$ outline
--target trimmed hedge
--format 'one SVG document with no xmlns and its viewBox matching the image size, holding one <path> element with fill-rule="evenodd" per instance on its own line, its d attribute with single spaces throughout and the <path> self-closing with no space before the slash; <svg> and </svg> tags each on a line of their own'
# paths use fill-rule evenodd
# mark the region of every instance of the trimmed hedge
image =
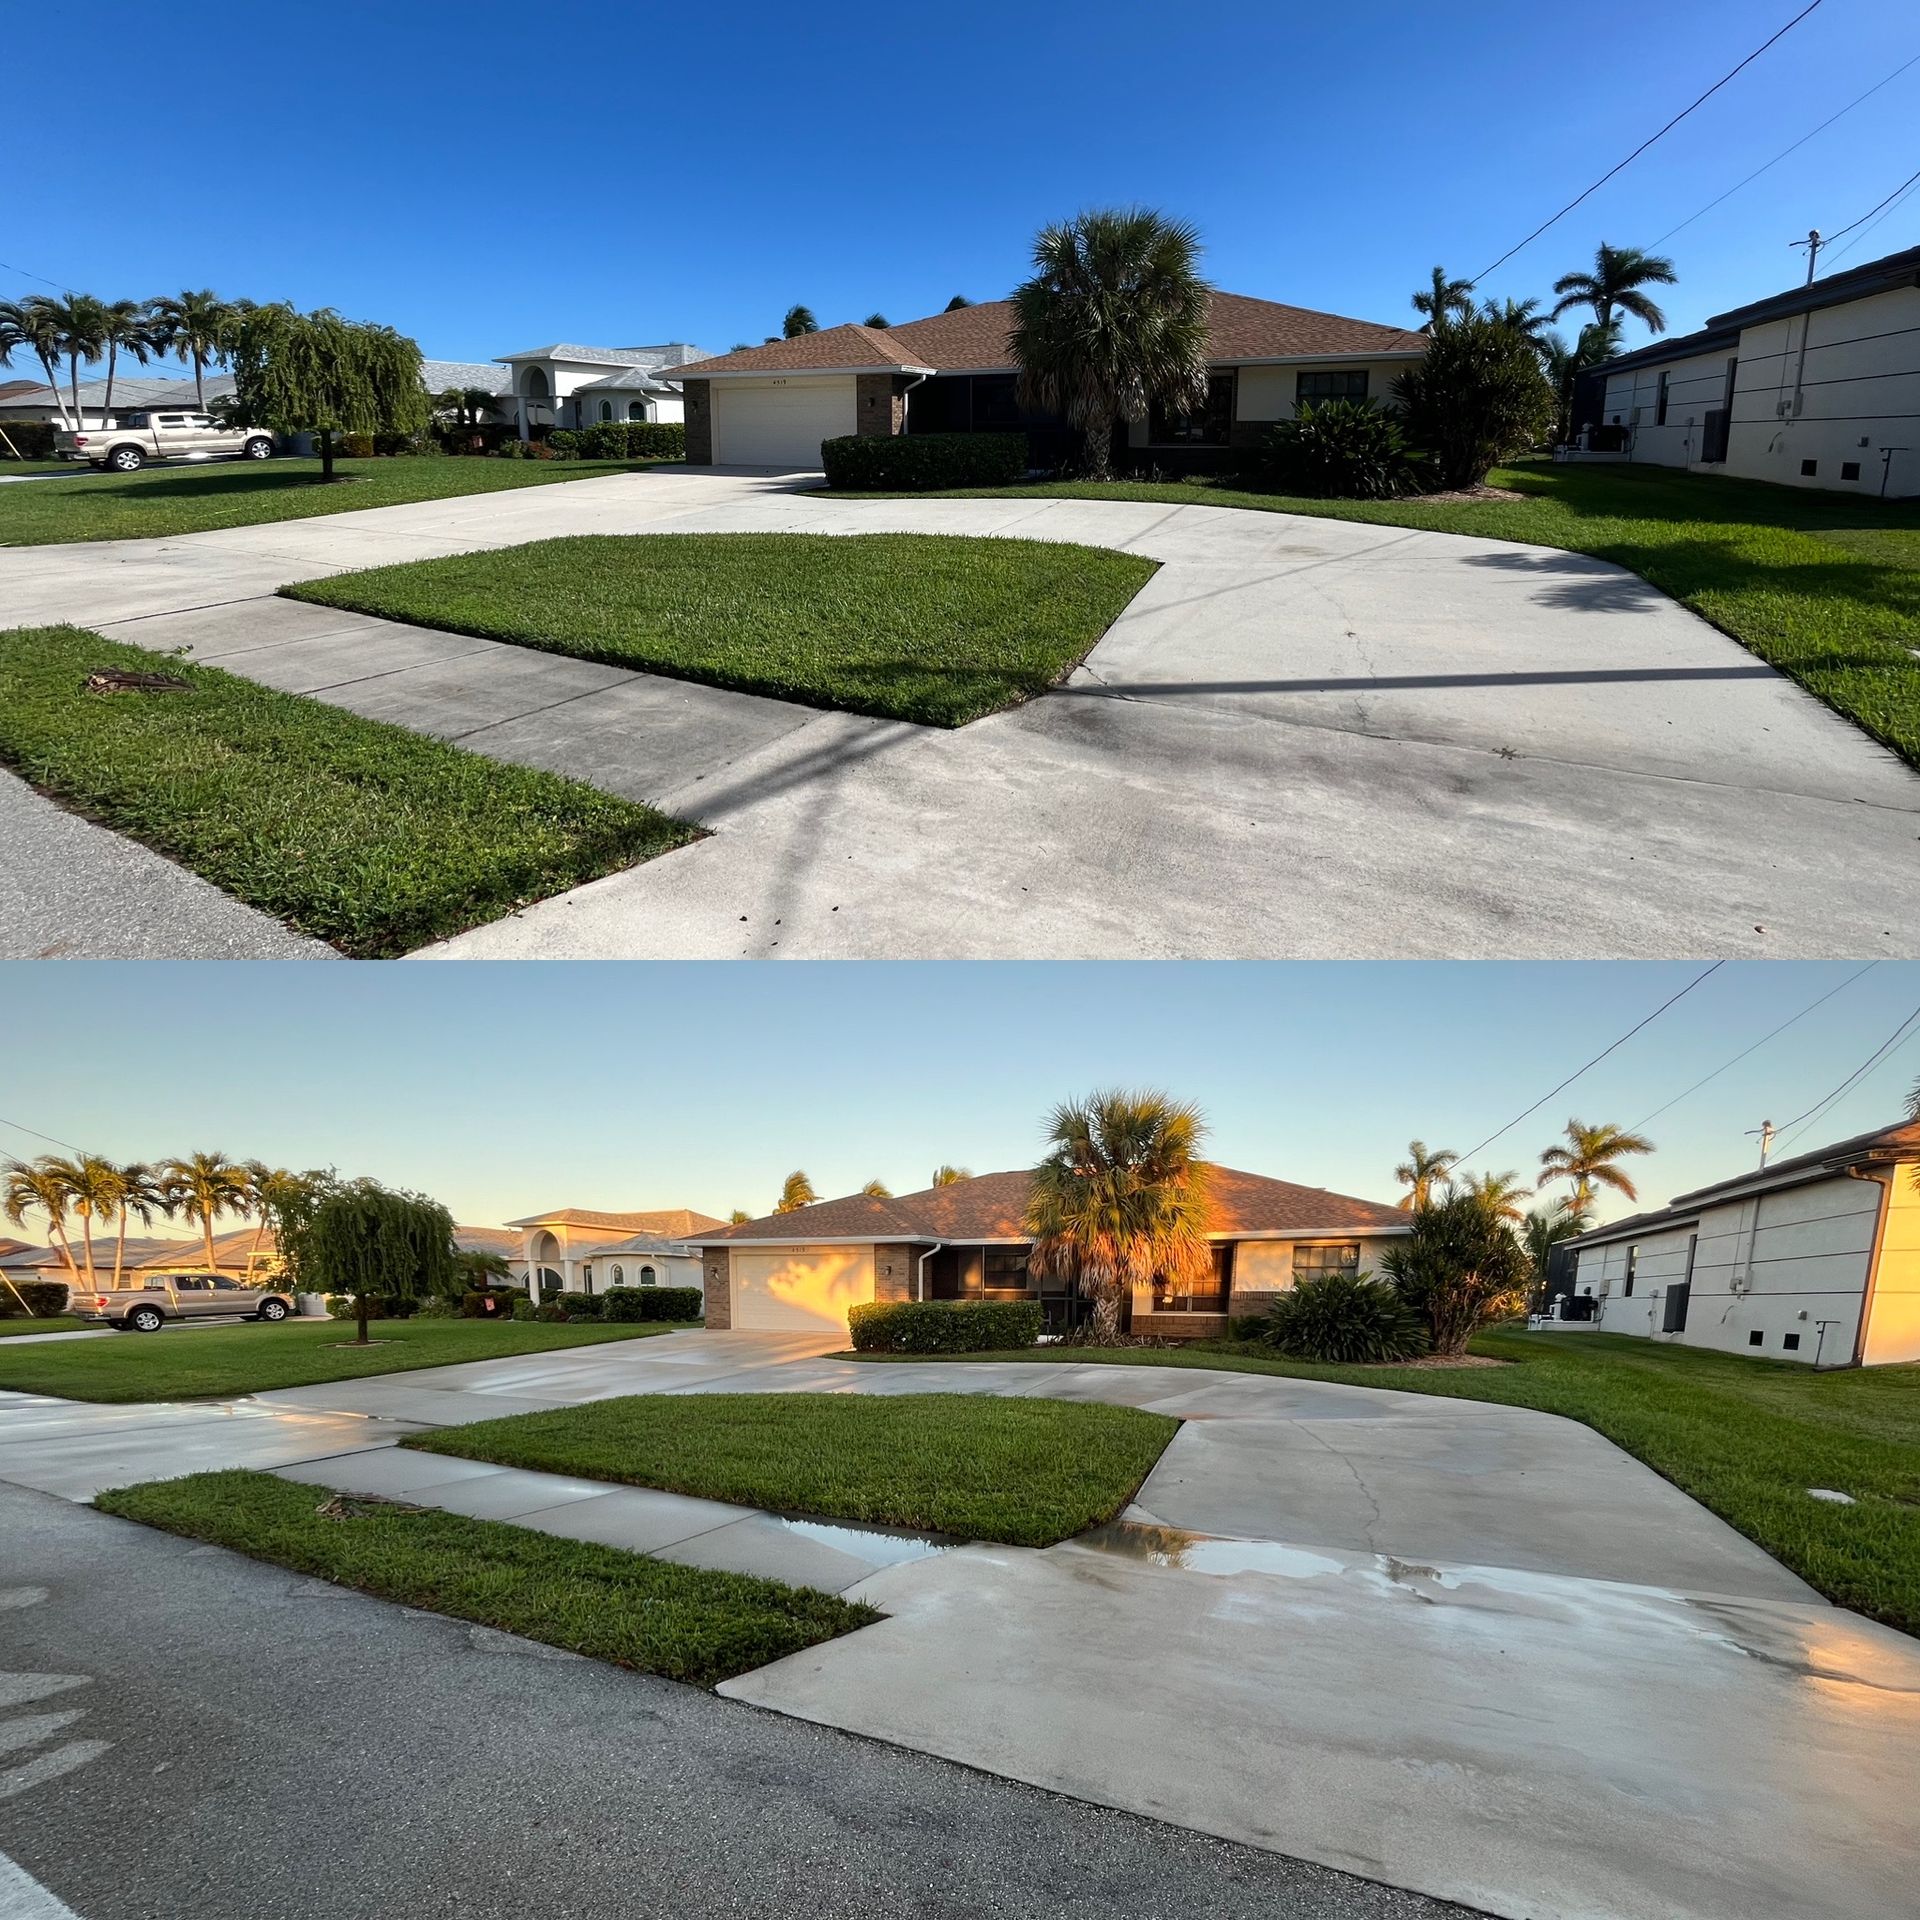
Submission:
<svg viewBox="0 0 1920 1920">
<path fill-rule="evenodd" d="M 616 1287 L 609 1289 L 600 1297 L 604 1308 L 603 1317 L 609 1321 L 698 1321 L 703 1315 L 703 1296 L 699 1288 L 689 1287 Z"/>
<path fill-rule="evenodd" d="M 853 1304 L 848 1313 L 854 1349 L 864 1352 L 943 1353 L 1013 1350 L 1035 1346 L 1044 1326 L 1044 1314 L 1038 1302 L 877 1302 Z"/>
<path fill-rule="evenodd" d="M 0 427 L 17 450 L 20 458 L 27 461 L 53 458 L 55 427 L 51 422 L 13 421 L 0 417 Z M 0 467 L 4 467 L 9 457 L 4 446 L 0 446 Z"/>
<path fill-rule="evenodd" d="M 600 1318 L 603 1306 L 603 1298 L 583 1291 L 563 1291 L 556 1296 L 557 1303 L 574 1319 Z"/>
<path fill-rule="evenodd" d="M 1028 470 L 1027 439 L 1022 433 L 936 433 L 887 436 L 843 436 L 822 442 L 822 460 L 829 487 L 856 490 L 928 490 L 1012 484 L 1022 479 Z"/>
<path fill-rule="evenodd" d="M 413 1317 L 420 1309 L 421 1301 L 393 1297 L 369 1296 L 368 1320 L 404 1319 Z M 357 1297 L 352 1294 L 331 1293 L 325 1296 L 328 1315 L 337 1320 L 349 1321 L 357 1319 Z"/>
<path fill-rule="evenodd" d="M 66 1311 L 70 1296 L 70 1285 L 65 1281 L 15 1280 L 10 1286 L 0 1287 L 0 1318 L 58 1316 Z"/>
<path fill-rule="evenodd" d="M 507 1320 L 513 1317 L 517 1300 L 525 1297 L 505 1288 L 497 1289 L 475 1289 L 463 1293 L 459 1302 L 460 1317 L 480 1319 L 489 1318 Z"/>
</svg>

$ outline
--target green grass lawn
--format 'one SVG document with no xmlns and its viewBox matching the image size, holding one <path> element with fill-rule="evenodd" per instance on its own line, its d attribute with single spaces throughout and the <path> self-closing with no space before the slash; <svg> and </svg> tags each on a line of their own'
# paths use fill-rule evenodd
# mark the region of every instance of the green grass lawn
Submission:
<svg viewBox="0 0 1920 1920">
<path fill-rule="evenodd" d="M 1491 472 L 1488 483 L 1527 495 L 1521 501 L 1332 501 L 1290 496 L 1205 480 L 1173 482 L 1053 482 L 932 497 L 1094 498 L 1221 506 L 1417 528 L 1566 549 L 1623 565 L 1717 626 L 1914 764 L 1920 759 L 1920 506 L 1649 467 L 1527 463 Z"/>
<path fill-rule="evenodd" d="M 253 1471 L 223 1471 L 102 1492 L 93 1503 L 101 1510 L 401 1603 L 484 1625 L 639 1671 L 708 1686 L 875 1621 L 876 1610 L 819 1592 L 725 1572 L 708 1571 L 501 1523 L 433 1511 L 407 1512 L 398 1504 L 355 1502 L 348 1518 L 322 1517 L 326 1491 Z"/>
<path fill-rule="evenodd" d="M 574 537 L 362 571 L 284 587 L 289 597 L 815 705 L 940 726 L 956 726 L 1054 687 L 1086 654 L 1157 568 L 1138 556 L 1062 543 L 925 535 L 688 534 Z"/>
<path fill-rule="evenodd" d="M 293 458 L 152 468 L 129 476 L 81 471 L 68 480 L 0 488 L 0 546 L 66 543 L 167 536 L 638 472 L 658 463 L 575 461 L 538 462 L 477 457 L 398 457 L 336 461 L 336 480 L 323 481 L 319 460 Z"/>
<path fill-rule="evenodd" d="M 90 1324 L 75 1317 L 64 1315 L 37 1318 L 24 1316 L 0 1318 L 0 1338 L 57 1332 L 82 1330 Z"/>
<path fill-rule="evenodd" d="M 960 1395 L 856 1396 L 804 1394 L 634 1396 L 415 1435 L 406 1444 L 423 1450 L 517 1467 L 609 1480 L 815 1518 L 887 1525 L 1035 1547 L 1051 1545 L 1119 1513 L 1179 1427 L 1176 1420 L 1123 1407 Z"/>
<path fill-rule="evenodd" d="M 103 1403 L 128 1403 L 232 1396 L 651 1336 L 676 1330 L 670 1323 L 587 1324 L 431 1319 L 375 1321 L 367 1348 L 353 1347 L 354 1324 L 331 1320 L 168 1329 L 155 1334 L 116 1333 L 112 1340 L 59 1342 L 38 1346 L 0 1346 L 0 1388 Z"/>
<path fill-rule="evenodd" d="M 1920 1633 L 1920 1365 L 1826 1371 L 1609 1335 L 1536 1334 L 1495 1328 L 1475 1337 L 1474 1352 L 1514 1363 L 1500 1368 L 1447 1369 L 1319 1365 L 1280 1359 L 1244 1342 L 1198 1342 L 1165 1349 L 1036 1349 L 1029 1352 L 940 1356 L 957 1364 L 973 1359 L 1064 1364 L 1114 1363 L 1257 1372 L 1527 1407 L 1572 1418 L 1601 1432 L 1762 1546 L 1830 1599 L 1913 1633 Z M 1846 1508 L 1807 1497 L 1814 1486 L 1849 1493 L 1859 1504 Z M 843 1355 L 873 1363 L 927 1356 Z"/>
<path fill-rule="evenodd" d="M 166 854 L 240 899 L 357 957 L 389 957 L 698 838 L 698 830 L 647 807 L 546 772 L 504 764 L 395 726 L 67 626 L 0 632 L 0 762 L 73 809 Z M 106 667 L 169 672 L 190 681 L 188 693 L 89 695 L 81 690 L 87 672 Z"/>
</svg>

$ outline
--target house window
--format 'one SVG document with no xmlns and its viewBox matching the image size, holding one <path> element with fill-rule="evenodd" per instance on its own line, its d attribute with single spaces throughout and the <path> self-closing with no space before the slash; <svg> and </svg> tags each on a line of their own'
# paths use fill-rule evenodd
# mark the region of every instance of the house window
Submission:
<svg viewBox="0 0 1920 1920">
<path fill-rule="evenodd" d="M 1814 459 L 1803 459 L 1800 466 L 1800 472 L 1803 477 L 1816 477 L 1818 470 L 1818 461 Z"/>
<path fill-rule="evenodd" d="M 603 400 L 598 403 L 598 420 L 604 423 L 610 423 L 613 418 L 612 404 L 608 401 Z"/>
<path fill-rule="evenodd" d="M 1861 473 L 1861 463 L 1856 462 L 1843 462 L 1841 469 L 1841 477 L 1843 481 L 1859 481 Z"/>
<path fill-rule="evenodd" d="M 616 1287 L 624 1285 L 624 1271 L 621 1265 L 615 1264 L 612 1269 L 611 1278 L 611 1284 Z"/>
<path fill-rule="evenodd" d="M 1156 445 L 1227 445 L 1234 412 L 1235 374 L 1228 372 L 1210 376 L 1204 409 L 1196 413 L 1169 409 L 1156 402 L 1149 412 L 1149 443 Z"/>
<path fill-rule="evenodd" d="M 1294 1246 L 1292 1262 L 1293 1275 L 1296 1281 L 1332 1272 L 1358 1273 L 1360 1258 L 1359 1243 L 1349 1242 Z"/>
<path fill-rule="evenodd" d="M 643 1265 L 639 1271 L 639 1284 L 643 1286 L 651 1286 L 655 1284 L 656 1276 L 654 1267 L 650 1265 Z"/>
<path fill-rule="evenodd" d="M 1801 1336 L 1797 1333 L 1789 1333 L 1783 1336 L 1782 1344 L 1784 1349 L 1797 1352 L 1801 1343 Z"/>
<path fill-rule="evenodd" d="M 636 400 L 628 403 L 627 418 L 630 422 L 641 422 L 646 419 L 645 404 Z"/>
<path fill-rule="evenodd" d="M 1754 1329 L 1748 1333 L 1748 1344 L 1753 1347 L 1761 1347 L 1764 1343 L 1764 1334 L 1762 1330 Z"/>
<path fill-rule="evenodd" d="M 1623 1290 L 1623 1297 L 1631 1297 L 1634 1293 L 1638 1251 L 1637 1244 L 1628 1248 Z"/>
<path fill-rule="evenodd" d="M 1153 1311 L 1158 1312 L 1222 1313 L 1226 1312 L 1230 1283 L 1230 1244 L 1216 1244 L 1212 1250 L 1212 1279 L 1186 1292 L 1175 1291 L 1162 1279 L 1155 1279 L 1152 1292 Z"/>
<path fill-rule="evenodd" d="M 1656 407 L 1656 424 L 1665 426 L 1668 416 L 1670 374 L 1663 369 L 1658 376 L 1658 387 Z"/>
<path fill-rule="evenodd" d="M 1310 405 L 1317 406 L 1333 401 L 1347 401 L 1363 405 L 1369 398 L 1369 374 L 1365 368 L 1356 370 L 1312 371 L 1303 370 L 1296 375 L 1295 414 Z"/>
<path fill-rule="evenodd" d="M 985 1250 L 982 1279 L 984 1292 L 989 1295 L 1025 1296 L 1030 1289 L 1029 1254 L 1025 1247 L 1010 1248 L 989 1248 Z"/>
</svg>

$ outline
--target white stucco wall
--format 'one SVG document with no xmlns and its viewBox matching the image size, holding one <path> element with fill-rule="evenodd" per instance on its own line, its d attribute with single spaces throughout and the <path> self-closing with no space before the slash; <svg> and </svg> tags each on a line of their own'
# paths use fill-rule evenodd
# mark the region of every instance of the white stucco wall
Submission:
<svg viewBox="0 0 1920 1920">
<path fill-rule="evenodd" d="M 1706 414 L 1728 405 L 1728 373 L 1733 354 L 1718 349 L 1711 354 L 1688 356 L 1657 364 L 1643 366 L 1611 376 L 1607 382 L 1602 417 L 1606 423 L 1634 427 L 1633 461 L 1685 467 L 1701 463 Z M 1659 423 L 1659 388 L 1662 373 L 1668 377 L 1668 398 L 1665 425 Z"/>
<path fill-rule="evenodd" d="M 1920 1361 L 1920 1182 L 1913 1167 L 1893 1169 L 1889 1177 L 1888 1206 L 1869 1308 L 1864 1357 L 1867 1364 Z"/>
</svg>

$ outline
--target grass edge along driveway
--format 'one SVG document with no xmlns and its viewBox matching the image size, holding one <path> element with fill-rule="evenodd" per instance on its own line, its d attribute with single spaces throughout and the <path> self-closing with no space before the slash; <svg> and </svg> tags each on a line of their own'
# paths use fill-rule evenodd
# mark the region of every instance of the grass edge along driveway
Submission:
<svg viewBox="0 0 1920 1920">
<path fill-rule="evenodd" d="M 1112 1518 L 1126 1506 L 1179 1428 L 1178 1420 L 1103 1403 L 938 1394 L 882 1396 L 774 1393 L 631 1396 L 412 1435 L 402 1443 L 416 1450 L 656 1489 L 810 1518 L 892 1526 L 1029 1547 L 1046 1547 Z"/>
<path fill-rule="evenodd" d="M 643 472 L 661 462 L 523 461 L 477 457 L 400 456 L 338 461 L 336 481 L 324 482 L 318 459 L 278 458 L 265 462 L 228 462 L 155 467 L 130 475 L 71 472 L 68 477 L 0 488 L 0 548 L 188 535 L 192 533 Z"/>
<path fill-rule="evenodd" d="M 357 958 L 389 958 L 693 841 L 700 830 L 648 807 L 541 770 L 513 765 L 344 709 L 66 625 L 0 632 L 0 762 L 59 803 L 176 861 L 238 899 Z M 89 695 L 81 689 L 86 674 L 101 667 L 170 674 L 188 682 L 186 693 Z"/>
<path fill-rule="evenodd" d="M 407 1605 L 475 1623 L 639 1671 L 707 1687 L 880 1619 L 876 1609 L 814 1590 L 732 1573 L 701 1569 L 501 1523 L 379 1501 L 347 1501 L 341 1518 L 322 1516 L 327 1490 L 247 1470 L 227 1470 L 101 1492 L 93 1504 L 105 1512 Z"/>
<path fill-rule="evenodd" d="M 284 586 L 290 598 L 800 703 L 930 726 L 956 727 L 1056 687 L 1085 658 L 1159 566 L 1143 556 L 1069 543 L 949 534 L 661 533 L 573 536 L 358 571 Z"/>
<path fill-rule="evenodd" d="M 420 1318 L 372 1322 L 369 1348 L 352 1347 L 353 1322 L 308 1320 L 174 1328 L 156 1334 L 116 1333 L 109 1339 L 22 1345 L 0 1342 L 0 1388 L 111 1405 L 228 1397 L 548 1351 L 678 1331 L 672 1322 L 602 1324 Z"/>
<path fill-rule="evenodd" d="M 1577 552 L 1624 567 L 1704 619 L 1920 769 L 1920 658 L 1911 649 L 1920 622 L 1920 501 L 1892 501 L 1646 466 L 1524 462 L 1489 473 L 1489 485 L 1523 493 L 1526 499 L 1348 501 L 1284 495 L 1217 480 L 1060 482 L 900 496 L 820 492 L 797 499 L 897 498 L 1108 499 L 1274 512 L 1463 535 Z"/>
<path fill-rule="evenodd" d="M 1572 1419 L 1603 1435 L 1745 1535 L 1833 1602 L 1920 1636 L 1920 1365 L 1827 1370 L 1602 1334 L 1555 1335 L 1494 1328 L 1475 1337 L 1472 1351 L 1512 1365 L 1456 1369 L 1331 1365 L 1286 1360 L 1243 1342 L 1191 1342 L 1176 1348 L 1068 1349 L 948 1356 L 840 1355 L 874 1365 L 913 1361 L 1143 1365 L 1260 1373 L 1527 1408 Z M 1811 1499 L 1812 1486 L 1849 1493 L 1857 1504 L 1846 1506 Z"/>
</svg>

